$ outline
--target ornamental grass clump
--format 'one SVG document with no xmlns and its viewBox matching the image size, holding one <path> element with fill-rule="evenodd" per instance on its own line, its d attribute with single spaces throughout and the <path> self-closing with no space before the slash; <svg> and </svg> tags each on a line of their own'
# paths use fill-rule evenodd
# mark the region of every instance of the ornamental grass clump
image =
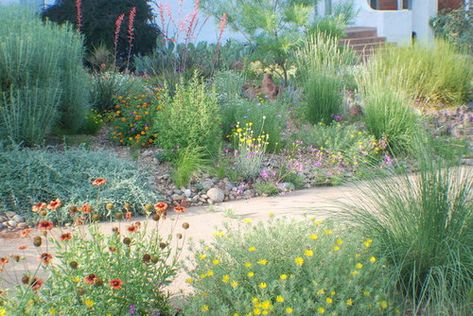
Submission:
<svg viewBox="0 0 473 316">
<path fill-rule="evenodd" d="M 424 155 L 419 161 L 419 172 L 415 174 L 404 173 L 387 178 L 371 179 L 366 186 L 361 186 L 357 198 L 345 207 L 348 222 L 365 233 L 369 233 L 377 243 L 373 249 L 374 255 L 385 258 L 390 277 L 396 282 L 397 288 L 406 298 L 406 305 L 411 309 L 413 314 L 423 313 L 437 315 L 468 314 L 467 310 L 471 310 L 471 292 L 473 288 L 473 175 L 471 169 L 460 167 L 452 167 L 441 161 L 434 161 L 433 155 Z"/>
<path fill-rule="evenodd" d="M 349 234 L 341 227 L 335 227 L 313 219 L 297 220 L 271 220 L 267 223 L 252 223 L 250 219 L 244 219 L 241 225 L 214 232 L 215 240 L 211 243 L 203 243 L 194 250 L 194 256 L 187 281 L 195 290 L 184 309 L 184 315 L 320 315 L 324 314 L 357 315 L 379 315 L 395 313 L 397 302 L 384 290 L 389 281 L 385 277 L 384 261 L 372 254 L 372 247 L 377 244 L 377 240 Z"/>
<path fill-rule="evenodd" d="M 116 226 L 106 229 L 90 222 L 92 213 L 85 214 L 85 210 L 77 211 L 87 218 L 68 228 L 54 228 L 54 224 L 47 219 L 50 212 L 55 212 L 62 204 L 56 200 L 49 203 L 39 203 L 33 206 L 43 213 L 36 230 L 28 228 L 20 232 L 25 242 L 18 248 L 18 254 L 13 256 L 14 260 L 10 261 L 8 257 L 0 258 L 0 279 L 14 291 L 0 297 L 0 306 L 7 315 L 160 315 L 167 316 L 174 315 L 164 288 L 171 282 L 177 271 L 177 262 L 185 240 L 185 232 L 189 227 L 189 223 L 183 223 L 179 229 L 174 223 L 170 232 L 162 233 L 161 226 L 166 214 L 167 203 L 161 202 L 147 208 L 154 221 L 134 221 L 131 214 L 127 212 L 121 221 L 117 222 Z M 33 270 L 25 261 L 25 255 L 31 256 L 31 247 L 38 253 L 38 266 Z M 99 178 L 91 183 L 97 191 L 109 181 Z M 185 210 L 181 207 L 175 207 L 177 213 Z"/>
</svg>

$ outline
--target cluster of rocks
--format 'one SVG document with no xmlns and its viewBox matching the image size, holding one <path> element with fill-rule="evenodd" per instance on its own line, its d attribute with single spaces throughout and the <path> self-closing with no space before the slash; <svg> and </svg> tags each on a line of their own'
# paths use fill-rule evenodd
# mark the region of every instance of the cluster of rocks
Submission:
<svg viewBox="0 0 473 316">
<path fill-rule="evenodd" d="M 241 183 L 237 185 L 226 178 L 222 180 L 206 176 L 202 176 L 200 181 L 196 181 L 186 188 L 177 188 L 174 184 L 169 174 L 164 174 L 157 177 L 157 186 L 160 193 L 165 197 L 167 201 L 173 204 L 184 204 L 184 206 L 196 205 L 199 206 L 209 204 L 214 204 L 232 200 L 247 199 L 257 196 L 256 190 L 252 188 L 251 183 Z"/>
<path fill-rule="evenodd" d="M 24 229 L 28 227 L 28 224 L 26 223 L 24 218 L 16 213 L 11 211 L 8 211 L 4 212 L 0 212 L 0 231 L 2 230 L 13 231 Z"/>
<path fill-rule="evenodd" d="M 473 151 L 473 101 L 471 105 L 459 107 L 454 109 L 445 109 L 429 113 L 432 119 L 432 124 L 434 128 L 434 133 L 437 135 L 447 135 L 459 139 L 463 139 L 469 142 L 469 143 Z"/>
</svg>

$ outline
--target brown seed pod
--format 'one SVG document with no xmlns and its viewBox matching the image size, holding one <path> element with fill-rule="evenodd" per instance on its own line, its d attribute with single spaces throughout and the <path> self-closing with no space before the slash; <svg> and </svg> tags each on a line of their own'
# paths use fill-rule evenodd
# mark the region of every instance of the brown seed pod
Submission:
<svg viewBox="0 0 473 316">
<path fill-rule="evenodd" d="M 155 256 L 154 255 L 151 259 L 151 261 L 154 265 L 155 264 L 159 262 L 159 258 Z"/>
<path fill-rule="evenodd" d="M 155 221 L 159 221 L 160 219 L 160 215 L 158 214 L 153 214 L 152 219 Z"/>
<path fill-rule="evenodd" d="M 186 230 L 190 227 L 189 223 L 185 222 L 182 224 L 182 228 Z"/>
<path fill-rule="evenodd" d="M 69 264 L 69 266 L 73 269 L 77 269 L 78 267 L 78 263 L 75 261 L 71 261 Z"/>
<path fill-rule="evenodd" d="M 176 236 L 178 239 L 182 239 L 183 237 L 184 236 L 180 233 L 177 233 Z"/>
<path fill-rule="evenodd" d="M 120 220 L 123 218 L 123 214 L 121 213 L 115 213 L 115 219 Z"/>
<path fill-rule="evenodd" d="M 29 284 L 30 284 L 30 277 L 27 275 L 23 275 L 21 279 L 21 282 L 26 285 Z"/>
<path fill-rule="evenodd" d="M 144 254 L 142 259 L 144 263 L 146 263 L 150 262 L 151 258 L 152 257 L 148 254 Z"/>
<path fill-rule="evenodd" d="M 165 249 L 167 247 L 167 243 L 163 242 L 161 242 L 159 246 L 160 246 L 161 249 Z"/>
<path fill-rule="evenodd" d="M 42 237 L 38 236 L 37 236 L 35 237 L 34 237 L 33 241 L 33 245 L 36 247 L 40 247 L 42 244 Z"/>
<path fill-rule="evenodd" d="M 131 243 L 131 239 L 127 237 L 126 236 L 123 240 L 123 243 L 126 245 L 130 245 Z"/>
</svg>

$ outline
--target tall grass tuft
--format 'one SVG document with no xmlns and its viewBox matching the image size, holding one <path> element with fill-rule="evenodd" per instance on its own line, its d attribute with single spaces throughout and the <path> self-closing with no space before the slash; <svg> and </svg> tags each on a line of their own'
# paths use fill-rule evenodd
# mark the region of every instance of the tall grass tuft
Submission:
<svg viewBox="0 0 473 316">
<path fill-rule="evenodd" d="M 378 50 L 367 66 L 367 73 L 371 74 L 371 79 L 375 81 L 381 76 L 385 82 L 386 89 L 391 90 L 395 89 L 405 91 L 413 98 L 419 101 L 436 105 L 458 105 L 468 101 L 472 94 L 473 60 L 471 56 L 462 55 L 450 44 L 442 40 L 437 40 L 433 47 L 424 46 L 420 44 L 404 47 L 388 47 L 382 50 Z"/>
<path fill-rule="evenodd" d="M 473 287 L 473 173 L 471 169 L 451 167 L 441 160 L 434 160 L 420 148 L 416 150 L 421 153 L 419 160 L 420 171 L 416 174 L 405 173 L 387 178 L 379 178 L 370 180 L 367 185 L 360 185 L 358 196 L 345 206 L 345 214 L 349 222 L 373 238 L 378 245 L 374 250 L 378 257 L 386 259 L 391 276 L 396 282 L 397 288 L 407 299 L 407 308 L 412 310 L 412 314 L 424 313 L 435 315 L 444 315 L 461 314 L 468 309 L 468 296 Z"/>
<path fill-rule="evenodd" d="M 173 180 L 177 187 L 184 187 L 188 185 L 191 180 L 198 172 L 208 169 L 210 162 L 205 156 L 205 152 L 202 147 L 194 146 L 190 146 L 183 149 L 178 152 L 177 158 L 174 164 L 174 170 L 172 176 Z"/>
<path fill-rule="evenodd" d="M 87 82 L 87 76 L 82 66 L 82 40 L 79 34 L 67 26 L 58 26 L 47 22 L 43 23 L 38 16 L 24 8 L 14 6 L 2 8 L 0 12 L 0 22 L 3 26 L 0 30 L 0 135 L 15 142 L 22 142 L 28 145 L 40 143 L 56 123 L 62 123 L 63 127 L 74 131 L 78 129 L 85 115 L 88 97 Z"/>
<path fill-rule="evenodd" d="M 299 72 L 299 78 L 304 89 L 306 99 L 304 104 L 303 113 L 306 120 L 313 124 L 323 121 L 328 122 L 332 120 L 332 115 L 339 114 L 343 111 L 343 88 L 350 80 L 350 73 L 347 66 L 352 65 L 356 62 L 356 57 L 352 51 L 348 48 L 338 46 L 338 37 L 332 37 L 316 33 L 308 38 L 303 46 L 297 53 L 297 60 Z"/>
</svg>

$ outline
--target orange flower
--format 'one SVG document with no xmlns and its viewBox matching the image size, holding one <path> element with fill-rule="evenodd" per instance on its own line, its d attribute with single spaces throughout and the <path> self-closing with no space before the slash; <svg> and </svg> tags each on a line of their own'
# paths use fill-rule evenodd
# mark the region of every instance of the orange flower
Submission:
<svg viewBox="0 0 473 316">
<path fill-rule="evenodd" d="M 61 206 L 62 205 L 60 200 L 58 199 L 51 201 L 47 206 L 47 208 L 51 210 L 55 210 Z"/>
<path fill-rule="evenodd" d="M 63 241 L 71 240 L 72 238 L 72 234 L 69 232 L 65 233 L 64 233 L 60 236 L 60 240 Z"/>
<path fill-rule="evenodd" d="M 29 236 L 32 231 L 32 229 L 31 228 L 27 228 L 23 230 L 22 230 L 20 234 L 22 238 L 23 237 L 24 238 L 29 237 Z"/>
<path fill-rule="evenodd" d="M 47 206 L 47 204 L 43 202 L 39 202 L 35 204 L 32 207 L 32 211 L 35 213 L 37 213 L 42 210 L 46 208 Z"/>
<path fill-rule="evenodd" d="M 164 202 L 160 202 L 156 204 L 155 203 L 154 207 L 157 213 L 162 214 L 164 214 L 168 208 L 168 204 Z"/>
<path fill-rule="evenodd" d="M 84 214 L 88 214 L 92 212 L 92 208 L 89 203 L 84 203 L 80 209 Z"/>
<path fill-rule="evenodd" d="M 84 280 L 86 283 L 91 285 L 95 284 L 95 283 L 98 279 L 98 277 L 94 274 L 90 274 L 84 278 Z"/>
<path fill-rule="evenodd" d="M 40 289 L 43 284 L 43 282 L 40 278 L 36 277 L 34 277 L 31 283 L 31 287 L 33 291 L 36 291 Z"/>
<path fill-rule="evenodd" d="M 54 224 L 50 221 L 40 221 L 38 225 L 38 229 L 41 231 L 50 231 L 54 226 Z"/>
<path fill-rule="evenodd" d="M 129 231 L 127 232 L 133 233 L 138 231 L 139 227 L 138 225 L 133 224 L 129 226 L 128 226 L 127 230 Z"/>
<path fill-rule="evenodd" d="M 174 211 L 177 213 L 184 213 L 186 210 L 186 208 L 180 205 L 178 205 L 174 207 Z"/>
<path fill-rule="evenodd" d="M 49 253 L 42 253 L 40 256 L 40 258 L 43 264 L 46 265 L 50 264 L 52 260 L 53 256 Z"/>
<path fill-rule="evenodd" d="M 97 186 L 101 186 L 105 184 L 106 184 L 107 180 L 104 178 L 97 178 L 92 181 L 92 185 Z"/>
<path fill-rule="evenodd" d="M 123 284 L 122 280 L 118 278 L 114 278 L 116 279 L 113 279 L 109 281 L 109 285 L 114 289 L 117 290 L 121 289 L 121 288 Z"/>
<path fill-rule="evenodd" d="M 9 261 L 10 260 L 6 257 L 1 257 L 0 260 L 0 265 L 6 265 Z"/>
</svg>

